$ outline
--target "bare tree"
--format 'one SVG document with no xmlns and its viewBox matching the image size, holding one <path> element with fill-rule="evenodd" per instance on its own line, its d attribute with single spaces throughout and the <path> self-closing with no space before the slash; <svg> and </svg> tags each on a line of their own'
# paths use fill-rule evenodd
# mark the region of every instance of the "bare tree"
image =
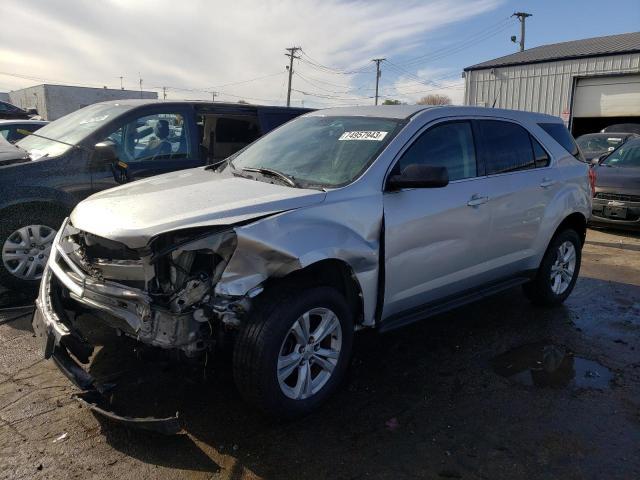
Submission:
<svg viewBox="0 0 640 480">
<path fill-rule="evenodd" d="M 449 96 L 442 94 L 430 94 L 423 97 L 419 100 L 417 102 L 418 105 L 449 105 L 453 102 Z"/>
<path fill-rule="evenodd" d="M 382 105 L 400 105 L 403 103 L 399 100 L 391 99 L 387 99 L 382 102 Z"/>
</svg>

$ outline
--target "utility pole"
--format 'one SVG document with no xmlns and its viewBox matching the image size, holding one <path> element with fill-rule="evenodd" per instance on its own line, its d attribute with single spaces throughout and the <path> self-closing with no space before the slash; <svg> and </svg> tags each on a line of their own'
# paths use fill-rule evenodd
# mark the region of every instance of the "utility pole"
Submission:
<svg viewBox="0 0 640 480">
<path fill-rule="evenodd" d="M 287 107 L 289 107 L 290 103 L 292 83 L 293 65 L 293 60 L 301 57 L 296 56 L 297 51 L 301 50 L 301 47 L 292 47 L 284 49 L 290 53 L 284 55 L 290 57 L 290 63 L 288 67 L 289 72 L 288 79 L 287 103 Z"/>
<path fill-rule="evenodd" d="M 215 98 L 218 94 L 218 92 L 214 91 L 211 92 L 212 96 L 212 102 L 215 102 Z"/>
<path fill-rule="evenodd" d="M 379 58 L 371 60 L 376 63 L 376 77 L 375 98 L 375 105 L 378 105 L 379 80 L 381 76 L 380 63 L 386 59 L 384 58 Z"/>
<path fill-rule="evenodd" d="M 124 90 L 123 83 L 123 76 L 118 77 L 120 78 L 121 90 Z"/>
<path fill-rule="evenodd" d="M 527 17 L 531 17 L 533 15 L 532 14 L 524 12 L 515 12 L 512 16 L 518 17 L 519 22 L 520 20 L 521 27 L 520 42 L 519 40 L 520 47 L 520 51 L 524 51 L 525 47 L 525 22 Z"/>
<path fill-rule="evenodd" d="M 163 93 L 163 99 L 166 100 L 166 87 L 164 86 L 162 87 Z"/>
<path fill-rule="evenodd" d="M 142 94 L 143 84 L 143 78 L 142 80 L 141 75 L 139 72 L 139 82 L 140 94 L 140 98 L 144 97 L 143 96 Z"/>
</svg>

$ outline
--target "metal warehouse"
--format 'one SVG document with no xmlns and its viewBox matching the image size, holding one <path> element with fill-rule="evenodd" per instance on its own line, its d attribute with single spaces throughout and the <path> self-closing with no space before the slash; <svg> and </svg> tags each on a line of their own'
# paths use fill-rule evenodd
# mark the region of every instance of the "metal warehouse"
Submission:
<svg viewBox="0 0 640 480">
<path fill-rule="evenodd" d="M 157 92 L 117 89 L 81 87 L 76 86 L 44 84 L 9 92 L 11 103 L 25 110 L 35 108 L 43 119 L 52 121 L 76 110 L 91 104 L 104 101 L 139 98 L 150 99 L 157 99 Z"/>
<path fill-rule="evenodd" d="M 609 125 L 620 123 L 640 123 L 640 32 L 636 32 L 540 46 L 464 68 L 465 86 L 465 104 L 540 112 L 562 117 L 575 135 L 597 131 Z"/>
</svg>

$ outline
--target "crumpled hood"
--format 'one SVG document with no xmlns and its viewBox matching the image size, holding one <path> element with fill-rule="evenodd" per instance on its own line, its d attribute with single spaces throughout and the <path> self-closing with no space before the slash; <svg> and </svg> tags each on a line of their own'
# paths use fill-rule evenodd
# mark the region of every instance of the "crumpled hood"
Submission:
<svg viewBox="0 0 640 480">
<path fill-rule="evenodd" d="M 640 192 L 640 168 L 632 167 L 608 167 L 605 165 L 597 166 L 595 171 L 596 175 L 596 186 L 599 188 L 613 188 L 621 190 L 619 193 L 634 190 Z"/>
<path fill-rule="evenodd" d="M 238 177 L 232 177 L 197 168 L 152 177 L 95 194 L 78 204 L 71 215 L 71 222 L 75 227 L 102 237 L 122 242 L 131 248 L 144 247 L 152 237 L 160 233 L 186 228 L 214 225 L 229 225 L 250 219 L 316 204 L 324 200 L 325 195 L 322 191 L 296 188 Z"/>
</svg>

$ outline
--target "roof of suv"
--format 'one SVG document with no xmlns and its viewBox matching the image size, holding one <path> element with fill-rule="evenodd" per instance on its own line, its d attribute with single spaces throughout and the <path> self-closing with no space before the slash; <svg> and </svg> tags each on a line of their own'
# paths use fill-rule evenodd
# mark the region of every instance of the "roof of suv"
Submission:
<svg viewBox="0 0 640 480">
<path fill-rule="evenodd" d="M 116 100 L 110 100 L 97 103 L 108 105 L 125 105 L 135 107 L 149 105 L 164 105 L 186 104 L 207 107 L 221 107 L 228 108 L 232 107 L 241 108 L 254 108 L 259 109 L 264 108 L 290 110 L 310 111 L 313 109 L 298 107 L 289 107 L 265 105 L 260 105 L 244 103 L 220 102 L 215 102 L 203 100 L 174 100 L 152 99 L 120 99 Z"/>
<path fill-rule="evenodd" d="M 311 112 L 306 116 L 358 116 L 384 118 L 409 119 L 419 113 L 426 111 L 431 111 L 441 117 L 461 115 L 467 115 L 490 116 L 508 118 L 517 120 L 526 118 L 538 122 L 550 122 L 557 123 L 562 121 L 559 117 L 538 113 L 494 108 L 467 106 L 450 106 L 400 105 L 384 105 L 378 106 L 336 107 Z"/>
</svg>

